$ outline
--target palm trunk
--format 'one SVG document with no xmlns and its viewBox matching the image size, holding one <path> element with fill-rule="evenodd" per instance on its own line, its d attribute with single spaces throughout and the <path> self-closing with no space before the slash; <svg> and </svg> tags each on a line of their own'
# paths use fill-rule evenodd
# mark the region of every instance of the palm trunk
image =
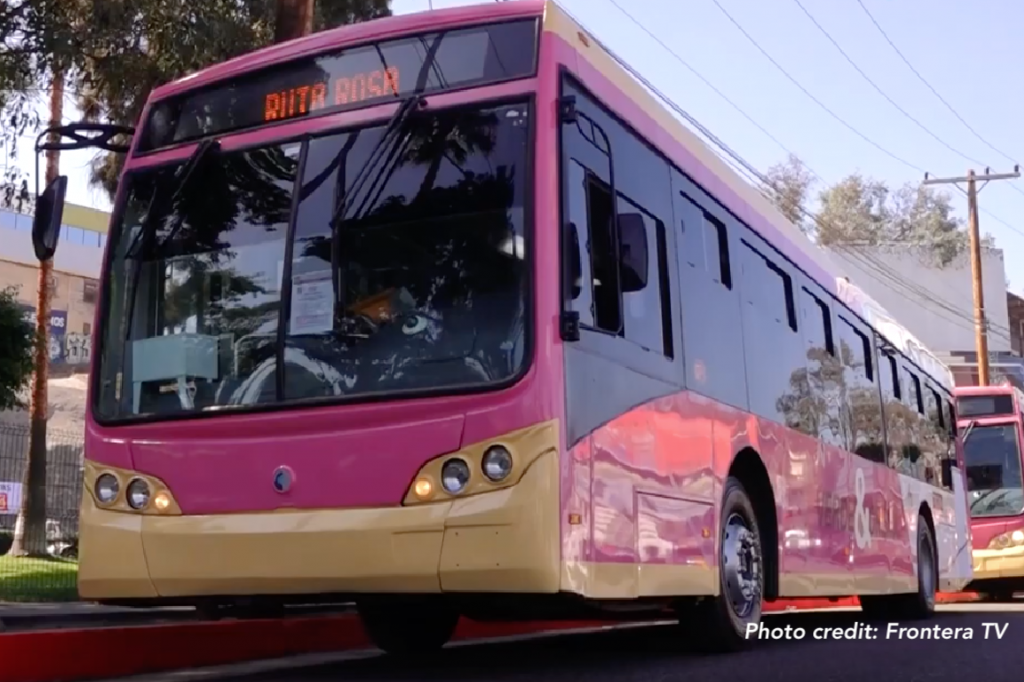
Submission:
<svg viewBox="0 0 1024 682">
<path fill-rule="evenodd" d="M 39 267 L 36 318 L 35 372 L 33 378 L 30 409 L 30 427 L 28 459 L 24 479 L 22 500 L 10 554 L 14 556 L 47 556 L 46 524 L 47 516 L 46 484 L 47 472 L 47 416 L 48 400 L 47 393 L 51 284 L 53 265 L 51 260 L 41 261 Z M 64 72 L 54 69 L 50 103 L 50 126 L 60 125 L 62 120 L 64 92 Z M 46 180 L 47 185 L 57 177 L 59 170 L 59 150 L 47 151 Z"/>
<path fill-rule="evenodd" d="M 314 6 L 314 0 L 277 0 L 276 7 L 275 29 L 274 42 L 279 43 L 301 37 L 312 33 Z"/>
</svg>

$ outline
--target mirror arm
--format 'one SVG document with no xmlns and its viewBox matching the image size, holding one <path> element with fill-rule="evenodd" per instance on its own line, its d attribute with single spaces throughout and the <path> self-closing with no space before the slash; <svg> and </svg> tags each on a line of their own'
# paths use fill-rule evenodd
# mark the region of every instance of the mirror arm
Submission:
<svg viewBox="0 0 1024 682">
<path fill-rule="evenodd" d="M 114 153 L 128 153 L 131 145 L 115 142 L 115 138 L 121 136 L 132 136 L 136 133 L 133 127 L 110 124 L 83 122 L 64 125 L 50 126 L 38 135 L 34 146 L 35 154 L 35 195 L 39 197 L 39 157 L 42 152 L 51 151 L 74 151 L 93 148 Z"/>
</svg>

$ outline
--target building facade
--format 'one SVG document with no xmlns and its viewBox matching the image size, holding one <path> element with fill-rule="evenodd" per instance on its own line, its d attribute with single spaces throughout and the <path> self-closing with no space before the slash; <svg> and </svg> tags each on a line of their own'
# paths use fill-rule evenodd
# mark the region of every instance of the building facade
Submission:
<svg viewBox="0 0 1024 682">
<path fill-rule="evenodd" d="M 69 204 L 65 208 L 59 247 L 54 260 L 53 274 L 51 278 L 50 359 L 52 370 L 59 374 L 62 370 L 75 371 L 87 367 L 91 354 L 91 334 L 98 294 L 98 281 L 110 214 L 90 208 Z M 31 240 L 32 216 L 0 208 L 0 288 L 14 287 L 27 316 L 34 321 L 38 282 L 38 262 L 35 257 Z"/>
<path fill-rule="evenodd" d="M 978 381 L 972 271 L 968 257 L 964 255 L 945 266 L 939 266 L 928 249 L 903 245 L 830 248 L 829 255 L 839 273 L 847 277 L 877 301 L 950 367 L 957 385 L 976 385 Z M 982 251 L 982 284 L 988 328 L 989 363 L 992 383 L 1006 380 L 1024 389 L 1024 360 L 1021 356 L 1024 330 L 1024 301 L 1008 292 L 1003 255 L 1001 249 L 987 248 Z"/>
</svg>

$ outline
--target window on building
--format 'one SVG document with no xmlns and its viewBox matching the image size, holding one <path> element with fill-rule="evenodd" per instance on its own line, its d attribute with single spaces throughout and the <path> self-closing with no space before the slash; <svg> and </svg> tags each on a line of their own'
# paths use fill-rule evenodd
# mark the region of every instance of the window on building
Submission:
<svg viewBox="0 0 1024 682">
<path fill-rule="evenodd" d="M 85 280 L 83 283 L 83 302 L 88 303 L 95 303 L 98 295 L 98 282 L 95 280 Z"/>
</svg>

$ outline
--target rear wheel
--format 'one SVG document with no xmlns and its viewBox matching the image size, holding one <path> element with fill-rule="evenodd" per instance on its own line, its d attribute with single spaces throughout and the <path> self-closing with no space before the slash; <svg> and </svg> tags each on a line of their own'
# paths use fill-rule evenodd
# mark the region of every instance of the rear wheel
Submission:
<svg viewBox="0 0 1024 682">
<path fill-rule="evenodd" d="M 869 617 L 880 619 L 924 620 L 932 617 L 935 611 L 938 576 L 936 544 L 930 524 L 922 517 L 918 518 L 918 559 L 917 563 L 918 585 L 917 593 L 889 595 L 865 595 L 860 598 L 862 609 Z"/>
<path fill-rule="evenodd" d="M 451 639 L 459 619 L 459 614 L 438 600 L 410 597 L 391 600 L 357 602 L 357 608 L 366 632 L 373 644 L 386 653 L 395 655 L 406 654 L 425 654 L 439 650 Z"/>
<path fill-rule="evenodd" d="M 751 501 L 739 479 L 729 477 L 725 484 L 722 507 L 719 566 L 720 591 L 718 596 L 703 598 L 689 608 L 679 610 L 680 624 L 688 644 L 701 651 L 714 652 L 730 652 L 745 648 L 750 642 L 746 634 L 749 625 L 760 623 L 764 585 L 764 554 L 755 513 Z"/>
</svg>

